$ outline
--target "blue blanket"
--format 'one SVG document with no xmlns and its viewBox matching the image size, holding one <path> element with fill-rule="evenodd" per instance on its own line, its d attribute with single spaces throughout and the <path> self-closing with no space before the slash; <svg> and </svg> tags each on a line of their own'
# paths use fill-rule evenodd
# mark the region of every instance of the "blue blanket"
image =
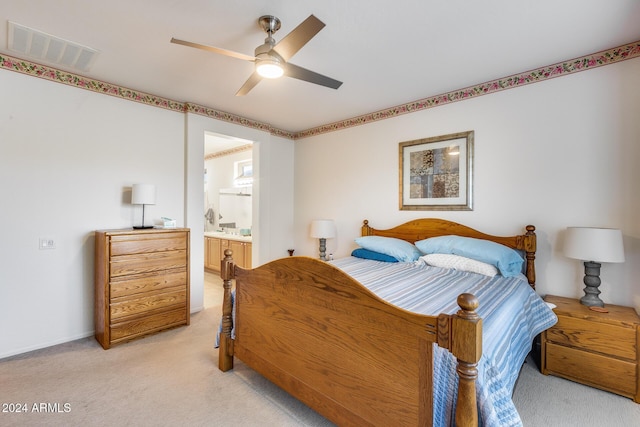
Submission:
<svg viewBox="0 0 640 427">
<path fill-rule="evenodd" d="M 384 300 L 413 312 L 429 315 L 442 313 L 453 314 L 459 309 L 456 303 L 457 295 L 466 292 L 474 294 L 479 300 L 478 314 L 483 320 L 483 354 L 478 366 L 477 392 L 480 424 L 488 427 L 521 426 L 522 422 L 511 398 L 520 369 L 536 335 L 555 324 L 557 319 L 554 313 L 530 287 L 524 276 L 506 278 L 500 275 L 492 277 L 462 271 L 432 267 L 421 261 L 413 263 L 388 263 L 348 257 L 331 262 L 337 267 L 346 272 Z M 456 361 L 452 354 L 442 348 L 434 346 L 434 407 L 434 426 L 453 426 L 455 402 L 457 391 Z"/>
</svg>

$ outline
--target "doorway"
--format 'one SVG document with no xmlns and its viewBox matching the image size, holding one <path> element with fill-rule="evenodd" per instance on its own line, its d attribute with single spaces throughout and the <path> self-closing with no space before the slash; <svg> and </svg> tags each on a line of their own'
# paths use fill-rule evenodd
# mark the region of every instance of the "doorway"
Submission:
<svg viewBox="0 0 640 427">
<path fill-rule="evenodd" d="M 252 207 L 253 181 L 253 141 L 205 131 L 204 158 L 204 186 L 205 232 L 219 231 L 223 228 L 248 230 L 243 233 L 248 236 L 256 220 L 253 216 Z"/>
</svg>

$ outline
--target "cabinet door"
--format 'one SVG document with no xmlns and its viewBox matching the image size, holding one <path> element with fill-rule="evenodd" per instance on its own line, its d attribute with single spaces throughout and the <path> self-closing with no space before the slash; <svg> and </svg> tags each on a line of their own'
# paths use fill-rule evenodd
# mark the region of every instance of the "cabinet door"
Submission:
<svg viewBox="0 0 640 427">
<path fill-rule="evenodd" d="M 252 268 L 252 243 L 246 243 L 245 246 L 245 268 L 250 269 Z"/>
<path fill-rule="evenodd" d="M 210 253 L 211 251 L 210 246 L 210 242 L 211 238 L 205 236 L 204 241 L 204 266 L 207 270 L 211 268 L 210 257 Z"/>
<path fill-rule="evenodd" d="M 245 263 L 246 262 L 245 257 L 245 247 L 246 243 L 237 241 L 229 240 L 229 249 L 231 249 L 234 255 L 232 255 L 236 265 L 242 268 L 246 268 Z"/>
<path fill-rule="evenodd" d="M 221 243 L 221 239 L 213 238 L 211 244 L 210 251 L 210 260 L 212 267 L 216 270 L 220 270 L 220 260 L 222 259 L 221 250 L 222 252 Z"/>
<path fill-rule="evenodd" d="M 209 269 L 219 271 L 220 269 L 220 261 L 222 257 L 221 252 L 221 240 L 217 238 L 205 237 L 206 246 L 205 259 L 205 267 Z"/>
</svg>

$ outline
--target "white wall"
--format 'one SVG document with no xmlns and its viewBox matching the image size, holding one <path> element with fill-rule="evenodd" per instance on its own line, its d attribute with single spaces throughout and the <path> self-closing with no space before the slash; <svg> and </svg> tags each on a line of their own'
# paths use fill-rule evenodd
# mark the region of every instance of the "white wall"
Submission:
<svg viewBox="0 0 640 427">
<path fill-rule="evenodd" d="M 309 222 L 315 218 L 335 218 L 339 237 L 327 241 L 327 251 L 339 256 L 347 256 L 355 246 L 353 239 L 359 234 L 362 220 L 367 219 L 374 228 L 388 228 L 418 217 L 440 217 L 459 222 L 488 233 L 507 235 L 521 233 L 527 224 L 536 225 L 538 234 L 537 271 L 537 289 L 539 293 L 578 297 L 582 295 L 584 269 L 581 262 L 563 257 L 561 249 L 563 230 L 568 226 L 596 226 L 620 228 L 623 232 L 626 255 L 625 264 L 602 264 L 601 298 L 606 302 L 640 307 L 640 222 L 638 218 L 640 169 L 640 59 L 635 59 L 616 64 L 361 126 L 296 141 L 295 207 L 296 254 L 317 256 L 317 241 L 308 237 Z M 475 130 L 474 210 L 470 212 L 402 211 L 398 210 L 398 143 L 411 140 L 468 130 Z"/>
<path fill-rule="evenodd" d="M 141 220 L 141 207 L 130 205 L 130 188 L 133 183 L 154 183 L 158 190 L 157 205 L 146 206 L 145 219 L 149 223 L 163 216 L 176 218 L 178 226 L 191 227 L 191 312 L 202 309 L 204 281 L 204 205 L 203 191 L 204 131 L 211 131 L 257 141 L 258 153 L 253 157 L 263 165 L 255 170 L 254 200 L 258 185 L 265 196 L 273 199 L 254 204 L 253 217 L 260 217 L 260 241 L 254 245 L 254 265 L 280 256 L 292 245 L 291 228 L 293 221 L 293 141 L 275 137 L 267 133 L 197 115 L 178 113 L 84 90 L 0 69 L 0 91 L 4 100 L 0 105 L 0 220 L 4 226 L 0 243 L 0 335 L 0 358 L 76 339 L 93 335 L 93 300 L 94 230 L 99 229 L 128 228 Z M 54 239 L 56 250 L 38 250 L 39 238 Z"/>
<path fill-rule="evenodd" d="M 287 250 L 293 246 L 294 238 L 294 155 L 295 143 L 290 140 L 274 136 L 270 136 L 269 140 L 254 144 L 254 167 L 253 198 L 253 227 L 252 231 L 253 253 L 252 262 L 254 267 L 288 255 Z"/>
<path fill-rule="evenodd" d="M 4 100 L 0 104 L 0 220 L 3 225 L 0 252 L 0 357 L 75 339 L 93 334 L 93 279 L 94 229 L 130 227 L 141 220 L 141 207 L 130 205 L 130 188 L 133 183 L 154 183 L 157 187 L 157 204 L 146 208 L 145 217 L 147 223 L 162 216 L 176 218 L 179 226 L 184 226 L 184 115 L 3 70 L 0 74 L 0 91 Z M 40 237 L 52 238 L 57 246 L 52 250 L 38 250 Z"/>
</svg>

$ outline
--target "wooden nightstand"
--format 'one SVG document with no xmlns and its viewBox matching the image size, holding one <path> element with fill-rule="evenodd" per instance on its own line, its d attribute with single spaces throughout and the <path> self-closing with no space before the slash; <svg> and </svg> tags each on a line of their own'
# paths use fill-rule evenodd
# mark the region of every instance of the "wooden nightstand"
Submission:
<svg viewBox="0 0 640 427">
<path fill-rule="evenodd" d="M 554 311 L 558 317 L 558 323 L 542 334 L 541 365 L 542 373 L 546 375 L 550 374 L 632 398 L 636 403 L 640 403 L 640 318 L 633 308 L 606 304 L 607 313 L 598 313 L 581 304 L 579 300 L 555 296 L 546 296 L 545 301 L 556 305 Z"/>
</svg>

